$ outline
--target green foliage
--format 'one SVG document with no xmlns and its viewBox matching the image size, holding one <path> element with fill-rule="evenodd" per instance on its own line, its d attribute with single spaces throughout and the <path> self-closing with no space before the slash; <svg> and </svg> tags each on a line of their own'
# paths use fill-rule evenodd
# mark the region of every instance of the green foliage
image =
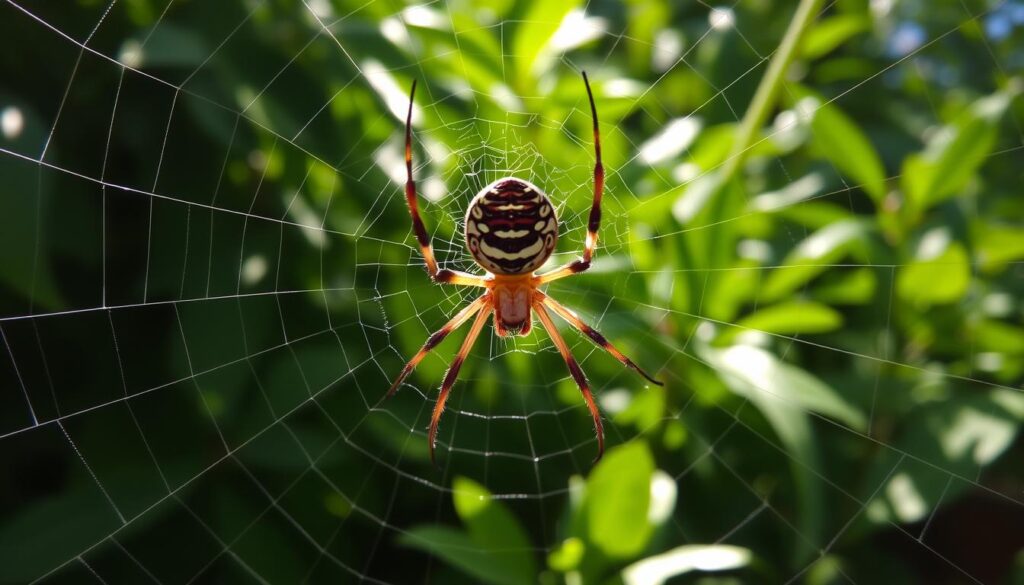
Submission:
<svg viewBox="0 0 1024 585">
<path fill-rule="evenodd" d="M 480 485 L 466 478 L 457 478 L 453 483 L 453 496 L 455 508 L 466 528 L 465 532 L 443 527 L 425 526 L 412 529 L 400 539 L 405 545 L 420 548 L 438 555 L 466 572 L 483 581 L 497 585 L 515 585 L 535 582 L 536 574 L 534 554 L 523 528 L 505 507 L 493 498 L 492 494 Z"/>
<path fill-rule="evenodd" d="M 175 2 L 62 3 L 0 2 L 0 114 L 17 107 L 24 128 L 0 135 L 0 459 L 0 582 L 89 582 L 93 568 L 108 582 L 340 582 L 551 583 L 780 582 L 837 583 L 1022 581 L 1024 557 L 1009 549 L 1021 520 L 1024 353 L 1024 200 L 1021 196 L 1022 27 L 1009 11 L 1020 2 L 738 2 L 715 29 L 705 3 L 466 0 L 412 5 L 357 1 Z M 600 242 L 591 270 L 546 288 L 666 385 L 651 386 L 567 327 L 565 336 L 586 373 L 604 416 L 608 451 L 595 467 L 593 429 L 579 392 L 543 331 L 503 342 L 487 327 L 465 363 L 440 427 L 437 470 L 430 466 L 424 431 L 439 384 L 460 342 L 455 333 L 421 362 L 394 399 L 382 400 L 392 378 L 428 337 L 479 291 L 433 285 L 426 276 L 405 205 L 401 131 L 408 88 L 416 80 L 414 163 L 423 217 L 443 267 L 476 271 L 460 239 L 466 203 L 483 184 L 506 173 L 531 179 L 560 209 L 559 263 L 577 258 L 585 237 L 593 164 L 590 118 L 579 70 L 588 71 L 597 101 L 607 177 Z"/>
</svg>

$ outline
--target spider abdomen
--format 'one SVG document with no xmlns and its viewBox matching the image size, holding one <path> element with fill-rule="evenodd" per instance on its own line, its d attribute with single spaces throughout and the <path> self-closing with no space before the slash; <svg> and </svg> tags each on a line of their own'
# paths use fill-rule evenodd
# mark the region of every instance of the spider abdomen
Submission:
<svg viewBox="0 0 1024 585">
<path fill-rule="evenodd" d="M 495 274 L 522 274 L 534 272 L 549 258 L 555 247 L 558 234 L 558 223 L 554 208 L 545 194 L 529 182 L 514 178 L 505 178 L 492 183 L 480 191 L 471 202 L 467 211 L 465 226 L 465 237 L 467 245 L 475 261 L 483 268 Z"/>
</svg>

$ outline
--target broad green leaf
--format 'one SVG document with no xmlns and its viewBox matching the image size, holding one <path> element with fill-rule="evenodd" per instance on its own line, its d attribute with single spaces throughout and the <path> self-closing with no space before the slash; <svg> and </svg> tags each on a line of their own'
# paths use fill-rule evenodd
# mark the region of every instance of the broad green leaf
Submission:
<svg viewBox="0 0 1024 585">
<path fill-rule="evenodd" d="M 1015 86 L 977 100 L 952 122 L 943 127 L 933 135 L 922 152 L 908 156 L 903 164 L 901 185 L 912 211 L 919 213 L 961 191 L 990 153 L 996 142 L 999 120 L 1021 90 Z"/>
<path fill-rule="evenodd" d="M 800 110 L 814 113 L 810 123 L 812 134 L 812 142 L 821 153 L 844 174 L 855 180 L 863 190 L 869 194 L 877 205 L 881 202 L 885 194 L 885 172 L 880 158 L 868 139 L 852 119 L 834 103 L 827 102 L 820 96 L 805 87 L 795 86 L 793 92 L 800 100 Z"/>
<path fill-rule="evenodd" d="M 834 330 L 842 325 L 842 315 L 830 307 L 816 302 L 803 300 L 794 300 L 761 309 L 737 322 L 735 327 L 727 327 L 716 341 L 716 344 L 726 344 L 749 330 L 786 335 L 804 333 L 819 333 Z"/>
<path fill-rule="evenodd" d="M 587 483 L 585 509 L 587 522 L 588 540 L 610 558 L 628 558 L 642 551 L 652 535 L 653 527 L 648 517 L 651 500 L 651 480 L 654 469 L 654 461 L 644 441 L 634 441 L 609 450 L 593 471 Z"/>
<path fill-rule="evenodd" d="M 410 529 L 399 537 L 400 544 L 422 550 L 435 555 L 452 565 L 482 582 L 497 585 L 522 585 L 534 582 L 534 577 L 525 579 L 517 571 L 507 572 L 508 567 L 496 562 L 494 556 L 486 551 L 480 549 L 479 545 L 467 534 L 456 529 L 438 526 L 421 526 Z"/>
<path fill-rule="evenodd" d="M 531 544 L 525 531 L 514 516 L 482 486 L 471 480 L 463 477 L 457 477 L 453 483 L 453 498 L 456 511 L 467 529 L 470 537 L 477 548 L 492 555 L 493 562 L 521 582 L 532 582 L 536 577 L 536 566 Z"/>
<path fill-rule="evenodd" d="M 919 306 L 957 302 L 966 292 L 971 276 L 967 253 L 961 244 L 952 241 L 941 254 L 924 259 L 920 259 L 899 268 L 897 275 L 897 293 L 903 300 Z"/>
<path fill-rule="evenodd" d="M 842 14 L 818 21 L 814 26 L 806 32 L 802 40 L 801 53 L 805 58 L 814 59 L 822 56 L 832 51 L 843 43 L 860 33 L 869 30 L 872 22 L 864 15 L 858 14 Z"/>
<path fill-rule="evenodd" d="M 754 555 L 749 549 L 728 545 L 683 545 L 657 555 L 649 557 L 628 566 L 622 572 L 622 579 L 626 585 L 660 585 L 674 577 L 695 571 L 708 572 L 734 570 L 748 565 Z"/>
<path fill-rule="evenodd" d="M 829 225 L 817 231 L 805 239 L 787 255 L 780 266 L 771 272 L 759 297 L 766 301 L 774 301 L 784 297 L 808 282 L 837 262 L 864 238 L 866 228 L 863 223 L 853 219 Z"/>
<path fill-rule="evenodd" d="M 512 55 L 515 59 L 515 70 L 522 95 L 534 95 L 535 90 L 534 84 L 539 74 L 543 74 L 549 59 L 538 59 L 548 47 L 549 43 L 567 15 L 580 4 L 580 0 L 574 0 L 563 2 L 552 2 L 545 0 L 534 0 L 515 30 Z"/>
</svg>

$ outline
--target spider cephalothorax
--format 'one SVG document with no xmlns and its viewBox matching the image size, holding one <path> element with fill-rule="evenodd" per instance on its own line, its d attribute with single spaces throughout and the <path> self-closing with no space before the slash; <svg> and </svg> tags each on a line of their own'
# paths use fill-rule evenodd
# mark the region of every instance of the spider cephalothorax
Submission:
<svg viewBox="0 0 1024 585">
<path fill-rule="evenodd" d="M 653 383 L 662 385 L 615 348 L 597 331 L 585 323 L 573 312 L 539 290 L 540 285 L 588 270 L 597 242 L 604 181 L 597 113 L 587 75 L 583 74 L 592 116 L 595 149 L 594 196 L 582 258 L 543 274 L 534 274 L 553 253 L 557 241 L 558 223 L 555 210 L 545 193 L 528 181 L 512 177 L 497 180 L 480 191 L 469 204 L 465 221 L 465 241 L 476 263 L 489 273 L 484 276 L 438 268 L 430 241 L 419 213 L 415 185 L 412 175 L 412 144 L 411 121 L 415 82 L 412 87 L 405 131 L 406 195 L 415 233 L 431 278 L 437 282 L 486 288 L 486 292 L 459 312 L 442 328 L 430 336 L 422 348 L 406 365 L 389 390 L 388 396 L 392 395 L 417 364 L 452 331 L 476 315 L 468 334 L 445 376 L 432 416 L 428 434 L 430 456 L 433 461 L 437 429 L 445 403 L 466 355 L 492 311 L 497 335 L 525 335 L 530 331 L 534 311 L 556 345 L 581 391 L 593 419 L 598 441 L 598 459 L 604 450 L 603 428 L 599 412 L 584 374 L 550 318 L 548 308 L 585 334 L 625 365 L 635 370 Z"/>
</svg>

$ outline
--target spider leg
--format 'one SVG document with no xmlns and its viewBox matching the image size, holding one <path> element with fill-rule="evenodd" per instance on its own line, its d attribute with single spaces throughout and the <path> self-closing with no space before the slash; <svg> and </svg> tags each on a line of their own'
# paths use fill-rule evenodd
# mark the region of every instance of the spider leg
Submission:
<svg viewBox="0 0 1024 585">
<path fill-rule="evenodd" d="M 537 277 L 537 284 L 542 284 L 586 271 L 590 266 L 594 251 L 598 241 L 598 233 L 601 217 L 601 202 L 605 184 L 604 169 L 602 161 L 598 115 L 587 75 L 585 70 L 582 74 L 586 88 L 592 116 L 593 126 L 595 158 L 594 175 L 594 194 L 592 206 L 589 216 L 586 239 L 582 258 L 569 263 L 550 272 Z"/>
<path fill-rule="evenodd" d="M 594 461 L 595 463 L 602 457 L 604 449 L 604 434 L 600 411 L 597 407 L 585 376 L 578 364 L 572 355 L 568 346 L 559 333 L 542 303 L 534 302 L 534 308 L 539 319 L 563 357 L 572 376 L 580 389 L 593 420 L 598 442 L 598 453 Z"/>
<path fill-rule="evenodd" d="M 436 465 L 434 452 L 439 421 L 442 414 L 451 389 L 455 382 L 462 364 L 465 358 L 479 334 L 491 312 L 491 308 L 488 301 L 486 308 L 478 314 L 469 331 L 458 353 L 451 364 L 445 376 L 440 392 L 433 409 L 428 435 L 428 442 L 431 462 Z M 489 298 L 486 294 L 484 298 Z"/>
<path fill-rule="evenodd" d="M 411 121 L 416 85 L 415 79 L 412 86 L 405 128 L 405 161 L 407 173 L 407 179 L 405 187 L 406 198 L 412 219 L 413 229 L 423 256 L 426 262 L 428 274 L 435 282 L 472 286 L 486 286 L 486 278 L 462 272 L 444 269 L 439 270 L 428 234 L 419 212 L 416 187 L 412 172 L 412 136 Z"/>
<path fill-rule="evenodd" d="M 585 334 L 624 365 L 632 369 L 651 382 L 661 387 L 664 383 L 659 381 L 643 370 L 611 344 L 601 333 L 580 319 L 576 313 L 548 296 L 538 292 L 541 297 L 543 304 L 551 309 L 571 325 Z"/>
<path fill-rule="evenodd" d="M 406 377 L 411 373 L 418 364 L 429 352 L 443 341 L 449 334 L 460 326 L 479 310 L 490 302 L 490 294 L 485 294 L 461 310 L 445 325 L 430 336 L 422 347 L 404 367 L 388 391 L 386 397 L 390 398 L 397 390 Z"/>
</svg>

